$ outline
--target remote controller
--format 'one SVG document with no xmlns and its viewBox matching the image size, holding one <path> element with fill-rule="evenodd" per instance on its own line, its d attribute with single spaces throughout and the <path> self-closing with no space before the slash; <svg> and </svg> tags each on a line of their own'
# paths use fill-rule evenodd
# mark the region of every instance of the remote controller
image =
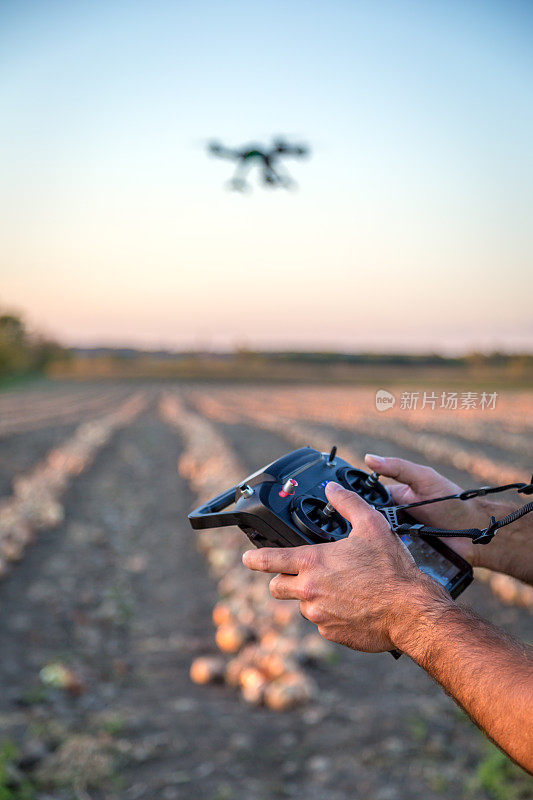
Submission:
<svg viewBox="0 0 533 800">
<path fill-rule="evenodd" d="M 415 521 L 404 511 L 395 509 L 391 496 L 376 474 L 357 469 L 336 455 L 336 447 L 329 454 L 320 452 L 310 447 L 304 447 L 287 454 L 244 479 L 242 483 L 229 489 L 195 509 L 188 515 L 192 527 L 197 530 L 236 525 L 244 532 L 256 547 L 289 547 L 337 541 L 350 535 L 351 525 L 328 502 L 325 495 L 325 486 L 330 481 L 336 481 L 346 488 L 355 492 L 371 505 L 384 514 L 393 528 L 400 524 Z M 410 531 L 398 534 L 411 553 L 419 569 L 441 584 L 454 599 L 473 581 L 472 566 L 439 539 Z"/>
</svg>

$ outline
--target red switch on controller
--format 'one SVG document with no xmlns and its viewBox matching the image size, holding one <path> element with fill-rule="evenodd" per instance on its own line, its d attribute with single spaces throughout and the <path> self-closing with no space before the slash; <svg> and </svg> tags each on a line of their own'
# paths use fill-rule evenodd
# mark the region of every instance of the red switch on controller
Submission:
<svg viewBox="0 0 533 800">
<path fill-rule="evenodd" d="M 295 493 L 295 489 L 298 484 L 295 479 L 289 478 L 285 483 L 282 488 L 279 492 L 279 497 L 286 497 Z"/>
</svg>

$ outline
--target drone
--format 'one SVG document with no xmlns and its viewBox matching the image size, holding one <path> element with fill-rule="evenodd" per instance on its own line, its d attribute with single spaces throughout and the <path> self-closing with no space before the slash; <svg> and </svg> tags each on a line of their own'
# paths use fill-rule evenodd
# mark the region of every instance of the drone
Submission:
<svg viewBox="0 0 533 800">
<path fill-rule="evenodd" d="M 246 145 L 239 149 L 227 148 L 217 141 L 213 141 L 208 144 L 208 151 L 211 155 L 232 160 L 237 162 L 235 172 L 228 185 L 230 189 L 237 191 L 244 192 L 250 189 L 250 185 L 246 180 L 249 170 L 256 165 L 261 171 L 262 182 L 267 186 L 275 188 L 279 187 L 290 188 L 296 185 L 290 176 L 273 165 L 282 157 L 289 156 L 301 158 L 309 155 L 309 148 L 304 145 L 292 145 L 280 138 L 275 138 L 270 147 L 265 147 L 255 144 Z"/>
</svg>

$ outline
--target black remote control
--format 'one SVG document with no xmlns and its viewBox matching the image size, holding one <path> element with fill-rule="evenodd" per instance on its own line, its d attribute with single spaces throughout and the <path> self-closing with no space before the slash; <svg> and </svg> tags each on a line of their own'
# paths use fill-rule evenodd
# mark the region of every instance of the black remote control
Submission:
<svg viewBox="0 0 533 800">
<path fill-rule="evenodd" d="M 289 547 L 337 541 L 349 535 L 352 526 L 327 502 L 324 489 L 328 481 L 335 481 L 355 492 L 371 505 L 384 514 L 393 528 L 402 523 L 415 521 L 404 511 L 396 511 L 388 490 L 379 480 L 379 476 L 355 468 L 336 455 L 336 447 L 328 455 L 309 447 L 304 447 L 287 454 L 249 476 L 237 486 L 231 488 L 195 509 L 189 516 L 192 527 L 197 530 L 234 525 L 239 526 L 256 547 Z M 420 569 L 446 588 L 455 599 L 473 580 L 472 568 L 468 563 L 439 539 L 413 531 L 398 533 Z"/>
</svg>

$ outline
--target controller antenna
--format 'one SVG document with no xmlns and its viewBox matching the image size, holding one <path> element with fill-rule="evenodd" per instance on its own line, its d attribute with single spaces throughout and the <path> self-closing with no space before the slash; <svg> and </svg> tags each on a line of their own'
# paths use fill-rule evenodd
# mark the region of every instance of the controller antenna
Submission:
<svg viewBox="0 0 533 800">
<path fill-rule="evenodd" d="M 334 445 L 331 450 L 329 456 L 327 464 L 328 466 L 332 466 L 333 465 L 337 450 L 337 446 L 335 445 Z"/>
</svg>

